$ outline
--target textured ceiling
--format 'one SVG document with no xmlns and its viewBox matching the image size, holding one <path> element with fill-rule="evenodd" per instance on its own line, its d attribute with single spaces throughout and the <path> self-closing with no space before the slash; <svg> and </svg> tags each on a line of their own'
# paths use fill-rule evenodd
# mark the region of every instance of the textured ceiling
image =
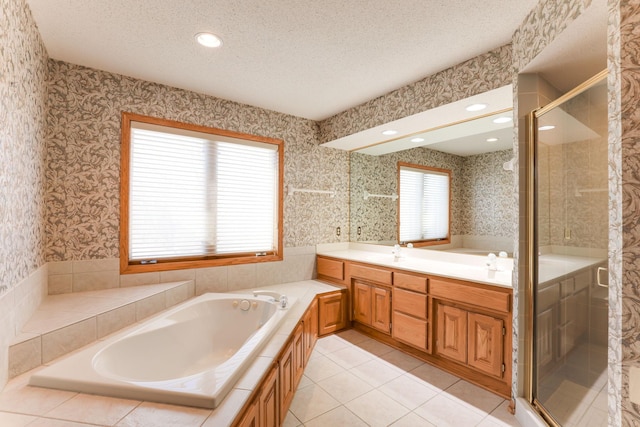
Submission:
<svg viewBox="0 0 640 427">
<path fill-rule="evenodd" d="M 512 34 L 538 0 L 322 0 L 195 0 L 187 1 L 165 0 L 27 0 L 50 56 L 55 59 L 189 90 L 315 120 L 323 119 L 510 42 Z M 223 39 L 223 47 L 217 50 L 208 50 L 194 43 L 194 35 L 201 31 L 211 31 Z"/>
</svg>

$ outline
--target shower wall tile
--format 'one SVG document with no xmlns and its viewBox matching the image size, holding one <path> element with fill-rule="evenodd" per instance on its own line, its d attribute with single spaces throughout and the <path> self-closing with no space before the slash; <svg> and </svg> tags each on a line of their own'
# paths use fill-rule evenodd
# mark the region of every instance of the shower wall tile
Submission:
<svg viewBox="0 0 640 427">
<path fill-rule="evenodd" d="M 136 307 L 136 318 L 138 322 L 143 319 L 159 312 L 166 308 L 166 297 L 163 292 L 146 298 L 135 303 Z"/>
<path fill-rule="evenodd" d="M 56 274 L 54 275 L 49 275 L 48 280 L 48 295 L 55 295 L 73 292 L 73 274 Z"/>
<path fill-rule="evenodd" d="M 79 292 L 95 290 L 116 288 L 120 286 L 120 277 L 118 271 L 104 271 L 81 273 L 73 274 L 73 292 Z"/>
<path fill-rule="evenodd" d="M 269 263 L 260 263 L 256 265 L 256 287 L 272 285 L 276 284 L 283 283 L 283 274 L 284 262 L 271 262 Z"/>
<path fill-rule="evenodd" d="M 38 336 L 24 341 L 19 344 L 10 346 L 8 357 L 11 362 L 9 369 L 9 377 L 12 378 L 28 371 L 42 364 L 42 343 L 41 336 Z"/>
<path fill-rule="evenodd" d="M 160 272 L 150 272 L 146 273 L 130 274 L 123 275 L 119 275 L 119 287 L 125 287 L 136 286 L 154 284 L 160 283 Z"/>
<path fill-rule="evenodd" d="M 234 265 L 228 267 L 228 287 L 229 291 L 232 291 L 255 287 L 256 279 L 256 264 L 245 264 L 243 265 Z"/>
<path fill-rule="evenodd" d="M 185 270 L 180 270 L 166 271 L 160 272 L 160 283 L 165 283 L 170 282 L 191 280 L 195 280 L 196 276 L 196 269 L 187 269 Z"/>
</svg>

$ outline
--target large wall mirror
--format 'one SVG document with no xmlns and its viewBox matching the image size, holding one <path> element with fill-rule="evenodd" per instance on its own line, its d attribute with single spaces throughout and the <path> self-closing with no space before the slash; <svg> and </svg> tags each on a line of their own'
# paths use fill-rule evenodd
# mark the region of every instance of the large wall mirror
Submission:
<svg viewBox="0 0 640 427">
<path fill-rule="evenodd" d="M 489 251 L 500 251 L 513 252 L 514 235 L 517 224 L 517 212 L 514 208 L 513 193 L 514 186 L 513 163 L 513 128 L 511 104 L 511 86 L 502 91 L 508 102 L 508 107 L 487 113 L 481 111 L 468 118 L 433 127 L 423 132 L 415 132 L 350 150 L 350 241 L 383 244 L 394 244 L 399 242 L 398 230 L 399 210 L 398 165 L 404 163 L 414 164 L 451 171 L 450 244 L 430 245 L 428 249 L 455 250 L 459 252 L 485 254 Z M 469 106 L 472 100 L 464 100 L 457 103 L 461 106 Z"/>
</svg>

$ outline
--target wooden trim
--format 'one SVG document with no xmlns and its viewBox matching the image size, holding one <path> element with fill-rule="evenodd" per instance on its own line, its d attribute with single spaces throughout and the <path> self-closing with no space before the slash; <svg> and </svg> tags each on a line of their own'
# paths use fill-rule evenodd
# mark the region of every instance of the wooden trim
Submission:
<svg viewBox="0 0 640 427">
<path fill-rule="evenodd" d="M 400 194 L 400 171 L 401 167 L 405 167 L 435 172 L 448 175 L 449 181 L 449 194 L 448 199 L 449 203 L 448 210 L 448 221 L 447 234 L 445 238 L 424 240 L 403 241 L 402 244 L 412 243 L 414 247 L 422 247 L 446 244 L 451 243 L 451 230 L 452 182 L 452 170 L 441 168 L 414 164 L 406 162 L 398 162 L 397 171 L 397 182 L 398 194 Z M 398 221 L 397 222 L 397 234 L 398 242 L 400 239 L 400 197 L 398 197 L 397 202 Z"/>
<path fill-rule="evenodd" d="M 182 122 L 148 116 L 127 112 L 121 112 L 121 153 L 120 176 L 120 240 L 119 244 L 120 258 L 120 273 L 124 274 L 185 269 L 255 263 L 279 261 L 283 260 L 284 175 L 284 141 L 277 139 Z M 278 205 L 277 210 L 278 214 L 275 241 L 277 247 L 263 256 L 257 256 L 253 253 L 176 258 L 159 260 L 153 264 L 143 264 L 139 261 L 129 261 L 129 222 L 130 156 L 131 122 L 138 122 L 236 139 L 271 144 L 277 146 L 278 160 Z"/>
</svg>

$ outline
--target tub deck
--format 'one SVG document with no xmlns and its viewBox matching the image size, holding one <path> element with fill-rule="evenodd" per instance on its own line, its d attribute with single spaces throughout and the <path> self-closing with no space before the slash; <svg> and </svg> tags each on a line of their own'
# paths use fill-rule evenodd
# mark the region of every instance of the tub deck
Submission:
<svg viewBox="0 0 640 427">
<path fill-rule="evenodd" d="M 9 376 L 13 377 L 53 360 L 129 326 L 182 302 L 194 296 L 195 289 L 193 280 L 167 283 L 52 295 L 47 296 L 38 309 L 22 329 L 22 333 L 13 339 L 9 348 Z"/>
</svg>

